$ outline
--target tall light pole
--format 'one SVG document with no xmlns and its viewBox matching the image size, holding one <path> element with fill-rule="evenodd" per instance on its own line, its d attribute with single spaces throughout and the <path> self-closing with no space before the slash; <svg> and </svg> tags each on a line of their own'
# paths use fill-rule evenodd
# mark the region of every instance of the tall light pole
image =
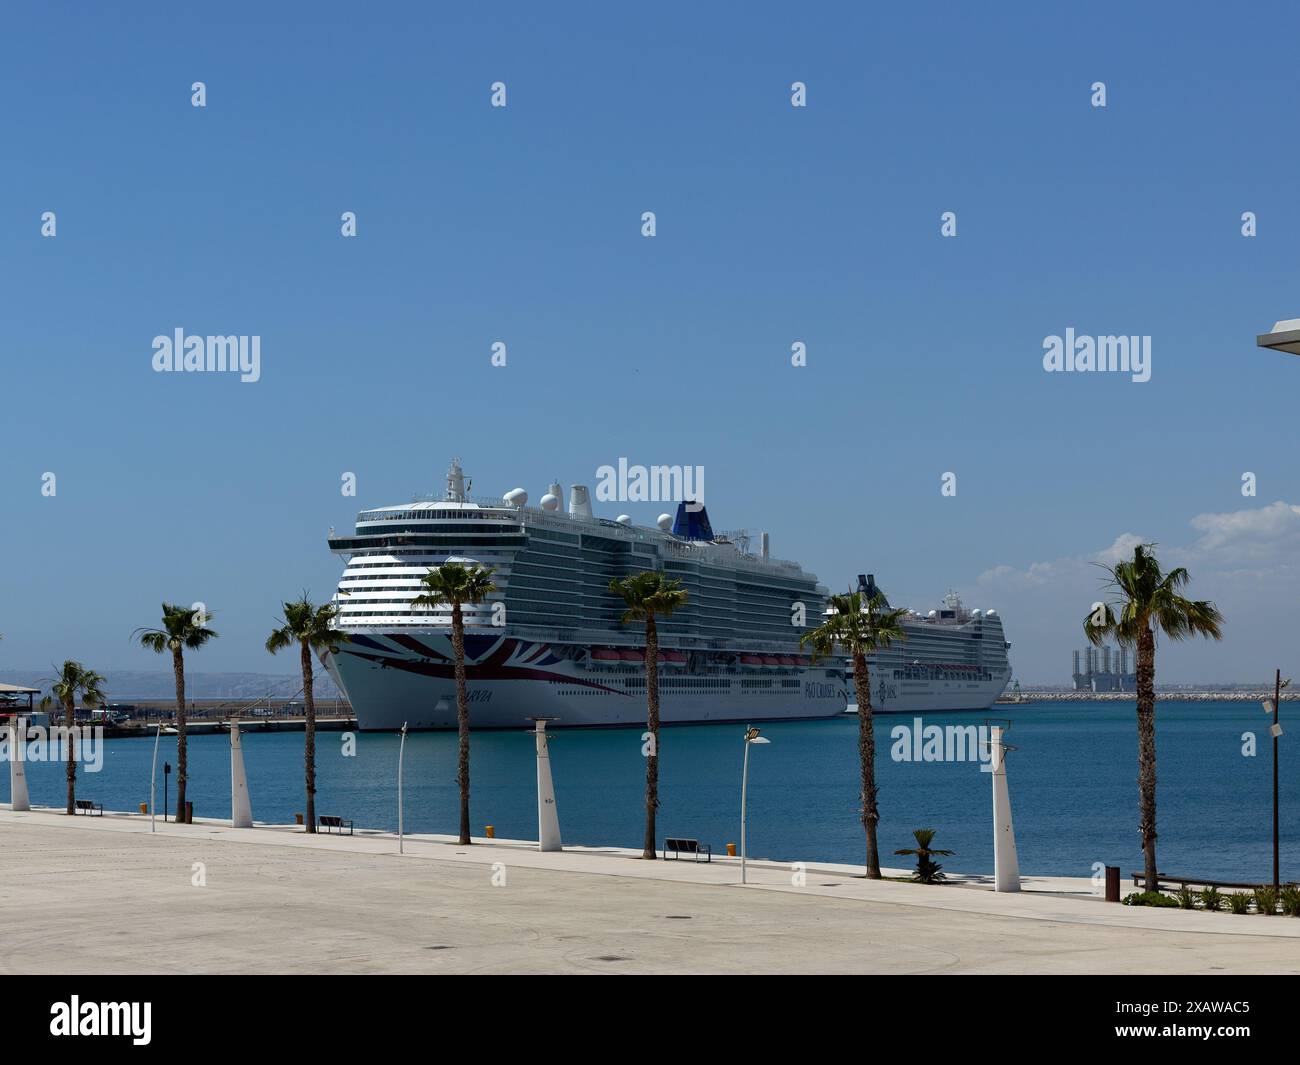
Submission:
<svg viewBox="0 0 1300 1065">
<path fill-rule="evenodd" d="M 1280 693 L 1284 685 L 1278 668 L 1275 675 L 1275 694 L 1273 700 L 1266 700 L 1262 703 L 1266 713 L 1272 713 L 1273 723 L 1270 728 L 1273 744 L 1273 886 L 1275 893 L 1280 890 L 1279 833 L 1279 752 L 1278 739 L 1282 734 L 1280 723 Z"/>
<path fill-rule="evenodd" d="M 404 749 L 407 732 L 407 722 L 404 722 L 401 731 L 401 736 L 399 746 L 399 759 L 397 779 L 398 807 L 398 824 L 399 854 L 404 853 L 403 846 L 404 833 L 403 816 L 403 771 Z"/>
<path fill-rule="evenodd" d="M 748 726 L 744 738 L 744 758 L 742 776 L 741 831 L 742 884 L 746 883 L 746 821 L 747 783 L 749 756 L 749 749 L 752 744 L 768 744 L 772 741 L 760 735 L 760 729 Z"/>
</svg>

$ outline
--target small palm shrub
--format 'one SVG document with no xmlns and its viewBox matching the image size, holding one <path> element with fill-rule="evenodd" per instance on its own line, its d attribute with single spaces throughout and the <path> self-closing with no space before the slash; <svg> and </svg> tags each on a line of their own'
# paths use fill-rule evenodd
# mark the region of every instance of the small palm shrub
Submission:
<svg viewBox="0 0 1300 1065">
<path fill-rule="evenodd" d="M 1153 891 L 1133 892 L 1126 896 L 1122 901 L 1124 905 L 1137 906 L 1171 907 L 1179 907 L 1179 901 L 1158 891 Z"/>
<path fill-rule="evenodd" d="M 1249 892 L 1229 892 L 1226 897 L 1230 909 L 1233 914 L 1248 914 L 1254 896 Z"/>
<path fill-rule="evenodd" d="M 1261 885 L 1254 890 L 1256 906 L 1259 913 L 1266 915 L 1274 915 L 1277 909 L 1278 893 L 1271 885 Z"/>
<path fill-rule="evenodd" d="M 1281 887 L 1280 900 L 1283 913 L 1289 916 L 1300 916 L 1300 887 L 1293 883 Z"/>
<path fill-rule="evenodd" d="M 1223 894 L 1216 888 L 1211 886 L 1204 889 L 1199 893 L 1200 899 L 1205 910 L 1213 912 L 1220 910 L 1223 904 Z"/>
<path fill-rule="evenodd" d="M 1182 885 L 1175 894 L 1174 897 L 1179 907 L 1185 909 L 1194 909 L 1196 905 L 1197 895 L 1186 885 Z"/>
<path fill-rule="evenodd" d="M 895 851 L 896 855 L 916 856 L 917 864 L 913 877 L 915 881 L 928 884 L 939 883 L 946 879 L 941 870 L 941 866 L 933 861 L 933 856 L 950 856 L 956 853 L 950 850 L 932 849 L 930 845 L 935 835 L 935 829 L 915 829 L 913 834 L 917 844 L 916 848 L 902 849 Z"/>
</svg>

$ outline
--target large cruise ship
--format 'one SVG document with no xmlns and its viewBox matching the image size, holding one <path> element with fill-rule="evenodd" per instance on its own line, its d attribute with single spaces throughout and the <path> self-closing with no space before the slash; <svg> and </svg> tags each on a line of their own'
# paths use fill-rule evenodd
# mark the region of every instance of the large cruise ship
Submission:
<svg viewBox="0 0 1300 1065">
<path fill-rule="evenodd" d="M 958 596 L 950 591 L 939 607 L 923 613 L 909 610 L 901 622 L 906 639 L 868 657 L 873 712 L 898 713 L 986 710 L 1004 691 L 1011 677 L 1007 643 L 997 610 L 967 610 Z M 871 575 L 859 575 L 859 591 L 868 598 L 881 593 Z M 845 679 L 852 699 L 852 662 L 846 664 Z"/>
<path fill-rule="evenodd" d="M 661 718 L 664 723 L 743 722 L 831 717 L 846 710 L 847 698 L 840 661 L 812 662 L 799 648 L 799 637 L 820 622 L 828 590 L 796 563 L 770 558 L 766 533 L 753 553 L 747 533 L 714 534 L 703 505 L 683 503 L 651 527 L 594 516 L 587 486 L 572 485 L 566 508 L 560 486 L 553 484 L 535 507 L 521 488 L 495 500 L 471 500 L 458 459 L 449 468 L 445 498 L 361 511 L 353 535 L 330 537 L 330 548 L 348 561 L 334 598 L 345 639 L 324 664 L 350 700 L 361 730 L 452 729 L 457 723 L 449 606 L 433 610 L 411 606 L 427 570 L 452 560 L 492 566 L 497 590 L 481 606 L 465 608 L 467 676 L 471 724 L 477 728 L 530 727 L 532 717 L 556 718 L 556 727 L 645 724 L 647 710 L 643 624 L 621 624 L 624 602 L 608 590 L 611 579 L 657 568 L 680 581 L 690 597 L 686 607 L 659 621 Z"/>
</svg>

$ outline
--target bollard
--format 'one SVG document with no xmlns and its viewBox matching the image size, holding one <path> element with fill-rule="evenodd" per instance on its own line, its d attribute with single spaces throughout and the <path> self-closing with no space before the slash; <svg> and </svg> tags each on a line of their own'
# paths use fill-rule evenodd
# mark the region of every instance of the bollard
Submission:
<svg viewBox="0 0 1300 1065">
<path fill-rule="evenodd" d="M 185 823 L 189 824 L 193 824 L 193 803 L 187 800 L 185 803 Z"/>
<path fill-rule="evenodd" d="M 727 855 L 730 857 L 736 857 L 736 843 L 727 843 L 726 846 Z"/>
<path fill-rule="evenodd" d="M 493 825 L 485 825 L 485 833 L 487 839 L 495 838 L 495 830 Z"/>
<path fill-rule="evenodd" d="M 1120 867 L 1106 865 L 1105 870 L 1105 901 L 1118 903 L 1121 901 L 1120 894 Z"/>
<path fill-rule="evenodd" d="M 142 801 L 139 805 L 139 811 L 141 815 L 146 815 L 149 811 L 148 803 Z"/>
<path fill-rule="evenodd" d="M 295 823 L 298 826 L 304 826 L 304 814 L 300 812 L 294 813 Z"/>
</svg>

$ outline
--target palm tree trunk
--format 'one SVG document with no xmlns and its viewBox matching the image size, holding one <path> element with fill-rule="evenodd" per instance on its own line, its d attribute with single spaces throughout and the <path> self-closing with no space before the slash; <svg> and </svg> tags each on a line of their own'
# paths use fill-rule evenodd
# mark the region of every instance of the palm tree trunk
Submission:
<svg viewBox="0 0 1300 1065">
<path fill-rule="evenodd" d="M 176 819 L 177 823 L 185 823 L 186 784 L 187 778 L 187 741 L 183 650 L 177 646 L 173 651 L 173 659 L 177 704 L 177 810 Z"/>
<path fill-rule="evenodd" d="M 313 685 L 313 670 L 310 647 L 307 640 L 301 640 L 301 661 L 306 719 L 305 724 L 305 755 L 306 805 L 305 828 L 308 833 L 316 833 L 315 796 L 315 730 L 316 726 Z"/>
<path fill-rule="evenodd" d="M 861 815 L 867 838 L 866 863 L 866 878 L 881 879 L 877 837 L 879 814 L 877 803 L 877 786 L 875 780 L 875 743 L 868 668 L 865 655 L 856 651 L 853 656 L 854 680 L 859 722 L 859 747 L 861 782 Z"/>
<path fill-rule="evenodd" d="M 459 750 L 457 779 L 460 791 L 460 808 L 459 845 L 470 845 L 470 747 L 469 714 L 466 679 L 462 606 L 459 602 L 452 602 L 452 636 L 457 704 Z"/>
<path fill-rule="evenodd" d="M 646 788 L 645 795 L 646 823 L 642 859 L 653 860 L 657 858 L 657 837 L 656 814 L 659 803 L 658 794 L 658 756 L 660 713 L 657 656 L 658 652 L 657 630 L 653 614 L 647 614 L 645 658 L 648 707 L 647 728 L 650 735 L 649 752 L 646 759 Z"/>
<path fill-rule="evenodd" d="M 65 716 L 67 752 L 66 776 L 67 782 L 67 799 L 66 814 L 70 816 L 75 815 L 75 779 L 76 775 L 75 752 L 75 744 L 72 731 L 75 727 L 73 698 L 69 696 L 65 701 Z"/>
<path fill-rule="evenodd" d="M 1158 890 L 1158 869 L 1156 855 L 1156 786 L 1155 706 L 1154 675 L 1155 642 L 1153 632 L 1144 625 L 1138 637 L 1137 656 L 1137 714 L 1139 753 L 1139 782 L 1141 801 L 1141 822 L 1140 827 L 1144 852 L 1145 890 Z"/>
</svg>

